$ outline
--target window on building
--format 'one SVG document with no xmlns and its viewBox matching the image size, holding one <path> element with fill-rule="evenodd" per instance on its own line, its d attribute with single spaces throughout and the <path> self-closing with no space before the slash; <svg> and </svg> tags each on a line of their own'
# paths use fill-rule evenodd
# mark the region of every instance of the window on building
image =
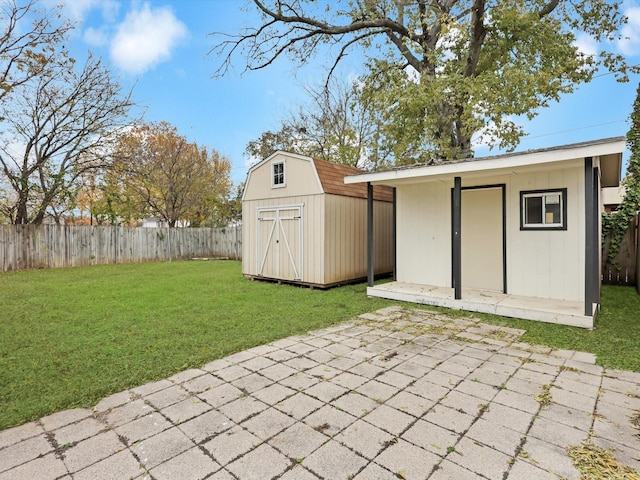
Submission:
<svg viewBox="0 0 640 480">
<path fill-rule="evenodd" d="M 284 162 L 280 162 L 274 163 L 272 165 L 273 176 L 272 174 L 272 187 L 281 187 L 285 186 L 285 179 Z"/>
<path fill-rule="evenodd" d="M 520 216 L 521 230 L 544 230 L 548 229 L 567 230 L 566 199 L 567 189 L 557 189 L 555 190 L 533 191 L 525 191 L 521 192 L 521 214 Z"/>
</svg>

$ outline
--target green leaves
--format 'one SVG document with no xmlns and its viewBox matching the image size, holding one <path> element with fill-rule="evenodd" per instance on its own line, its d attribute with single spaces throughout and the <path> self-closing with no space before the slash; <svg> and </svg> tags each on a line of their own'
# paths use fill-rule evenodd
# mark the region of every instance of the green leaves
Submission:
<svg viewBox="0 0 640 480">
<path fill-rule="evenodd" d="M 627 134 L 627 144 L 631 153 L 625 177 L 622 182 L 625 188 L 625 195 L 617 210 L 612 213 L 603 213 L 602 222 L 602 238 L 611 237 L 607 258 L 619 270 L 619 265 L 615 263 L 615 258 L 619 251 L 622 241 L 630 223 L 640 210 L 640 84 L 639 84 L 636 97 L 630 117 L 631 127 Z"/>
<path fill-rule="evenodd" d="M 351 1 L 339 10 L 329 8 L 332 0 L 254 1 L 264 15 L 264 25 L 218 44 L 211 52 L 223 54 L 219 72 L 226 71 L 235 52 L 246 52 L 246 69 L 266 68 L 284 52 L 291 54 L 298 65 L 308 62 L 322 45 L 328 43 L 336 48 L 334 68 L 350 50 L 359 46 L 368 58 L 359 102 L 372 109 L 367 112 L 378 128 L 376 146 L 392 154 L 394 163 L 412 163 L 433 158 L 454 159 L 471 155 L 472 137 L 484 132 L 491 146 L 514 149 L 525 132 L 512 121 L 515 116 L 524 115 L 531 119 L 540 110 L 581 84 L 590 81 L 595 71 L 602 67 L 617 73 L 619 80 L 626 80 L 628 73 L 639 69 L 627 65 L 623 57 L 607 49 L 612 40 L 619 39 L 625 21 L 621 3 L 598 0 L 586 2 L 557 2 L 546 0 L 508 0 L 497 2 L 461 0 L 446 2 L 415 0 Z M 596 57 L 580 51 L 576 44 L 576 31 L 600 44 L 601 51 Z"/>
</svg>

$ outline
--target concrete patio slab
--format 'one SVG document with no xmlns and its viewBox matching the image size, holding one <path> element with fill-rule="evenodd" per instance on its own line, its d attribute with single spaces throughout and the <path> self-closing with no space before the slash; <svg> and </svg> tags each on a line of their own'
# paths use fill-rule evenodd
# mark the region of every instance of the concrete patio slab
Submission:
<svg viewBox="0 0 640 480">
<path fill-rule="evenodd" d="M 575 301 L 559 300 L 536 298 L 507 294 L 491 291 L 468 288 L 462 288 L 462 299 L 455 300 L 454 288 L 439 287 L 401 282 L 389 282 L 367 288 L 367 295 L 399 301 L 429 305 L 453 309 L 485 313 L 544 322 L 561 324 L 585 328 L 593 328 L 594 317 L 584 316 L 584 303 Z"/>
<path fill-rule="evenodd" d="M 75 409 L 50 415 L 34 422 L 0 432 L 0 480 L 33 479 L 57 480 L 112 479 L 163 480 L 167 479 L 220 480 L 282 479 L 287 480 L 389 479 L 470 480 L 578 479 L 580 475 L 566 449 L 588 439 L 600 448 L 609 449 L 620 463 L 640 470 L 640 434 L 637 423 L 640 407 L 640 373 L 599 368 L 592 354 L 525 344 L 519 337 L 525 332 L 413 308 L 391 307 L 363 315 L 349 322 L 257 347 L 106 398 L 92 409 Z"/>
</svg>

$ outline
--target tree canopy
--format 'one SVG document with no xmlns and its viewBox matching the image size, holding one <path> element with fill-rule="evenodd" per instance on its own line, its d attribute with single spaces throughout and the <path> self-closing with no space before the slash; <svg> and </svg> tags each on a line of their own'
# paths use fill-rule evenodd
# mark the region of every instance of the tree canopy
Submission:
<svg viewBox="0 0 640 480">
<path fill-rule="evenodd" d="M 326 67 L 329 76 L 352 49 L 360 48 L 365 57 L 362 98 L 376 107 L 371 112 L 380 126 L 381 144 L 394 153 L 396 163 L 420 161 L 433 157 L 452 159 L 472 155 L 472 137 L 482 134 L 490 146 L 513 150 L 524 133 L 514 120 L 515 116 L 525 115 L 531 118 L 541 109 L 590 79 L 598 68 L 604 67 L 617 73 L 620 80 L 627 80 L 627 73 L 636 69 L 627 65 L 623 57 L 605 49 L 595 57 L 580 51 L 576 41 L 577 32 L 605 45 L 620 37 L 620 29 L 626 20 L 622 14 L 621 3 L 598 0 L 587 2 L 567 2 L 559 0 L 510 0 L 495 2 L 483 0 L 354 0 L 347 4 L 324 0 L 250 0 L 249 5 L 261 13 L 262 23 L 239 32 L 213 33 L 217 41 L 210 53 L 221 59 L 216 75 L 224 75 L 241 60 L 243 72 L 268 67 L 281 56 L 289 56 L 298 66 L 313 61 L 317 52 L 332 52 L 332 63 Z"/>
<path fill-rule="evenodd" d="M 186 222 L 191 226 L 225 224 L 228 198 L 231 192 L 230 162 L 217 152 L 190 142 L 167 122 L 137 125 L 119 136 L 113 155 L 113 168 L 107 172 L 104 181 L 103 213 L 111 213 L 113 217 L 128 219 L 139 219 L 151 216 L 156 216 L 172 228 L 180 222 Z"/>
<path fill-rule="evenodd" d="M 58 52 L 57 47 L 73 27 L 70 23 L 61 18 L 60 14 L 54 9 L 49 10 L 40 8 L 37 0 L 23 1 L 19 3 L 15 0 L 4 0 L 0 6 L 0 24 L 2 28 L 0 35 L 0 100 L 13 91 L 15 87 L 19 86 L 41 73 Z"/>
<path fill-rule="evenodd" d="M 107 154 L 118 130 L 128 123 L 128 112 L 133 103 L 128 95 L 122 95 L 118 84 L 101 61 L 90 56 L 81 68 L 76 68 L 75 61 L 59 51 L 58 56 L 50 60 L 39 74 L 12 88 L 12 94 L 4 98 L 0 107 L 4 137 L 0 142 L 0 168 L 6 180 L 10 194 L 4 209 L 11 222 L 16 224 L 41 223 L 47 212 L 57 214 L 69 209 L 75 194 L 78 179 L 87 172 L 104 168 L 109 160 Z"/>
</svg>

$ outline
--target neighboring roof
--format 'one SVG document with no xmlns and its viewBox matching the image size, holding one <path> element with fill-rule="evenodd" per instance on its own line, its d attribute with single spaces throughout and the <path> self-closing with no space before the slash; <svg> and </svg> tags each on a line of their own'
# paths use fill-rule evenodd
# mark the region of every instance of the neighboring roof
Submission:
<svg viewBox="0 0 640 480">
<path fill-rule="evenodd" d="M 622 160 L 622 154 L 626 147 L 625 137 L 615 137 L 605 139 L 500 155 L 466 159 L 455 161 L 433 161 L 426 163 L 398 167 L 383 171 L 353 175 L 345 178 L 345 184 L 355 184 L 368 182 L 384 184 L 392 184 L 403 183 L 416 180 L 423 177 L 446 176 L 474 173 L 482 174 L 491 171 L 509 170 L 514 168 L 541 165 L 587 157 L 600 157 L 602 173 L 602 187 L 618 186 L 620 179 Z"/>
<path fill-rule="evenodd" d="M 621 203 L 625 195 L 625 187 L 626 186 L 622 185 L 618 187 L 602 188 L 602 200 L 603 204 L 608 205 L 613 205 L 617 206 Z"/>
<path fill-rule="evenodd" d="M 314 158 L 312 158 L 315 167 L 324 192 L 330 194 L 361 198 L 367 198 L 367 189 L 366 184 L 345 184 L 344 180 L 345 176 L 362 174 L 367 172 L 358 168 Z M 392 189 L 384 186 L 374 186 L 373 196 L 375 200 L 392 202 Z"/>
</svg>

